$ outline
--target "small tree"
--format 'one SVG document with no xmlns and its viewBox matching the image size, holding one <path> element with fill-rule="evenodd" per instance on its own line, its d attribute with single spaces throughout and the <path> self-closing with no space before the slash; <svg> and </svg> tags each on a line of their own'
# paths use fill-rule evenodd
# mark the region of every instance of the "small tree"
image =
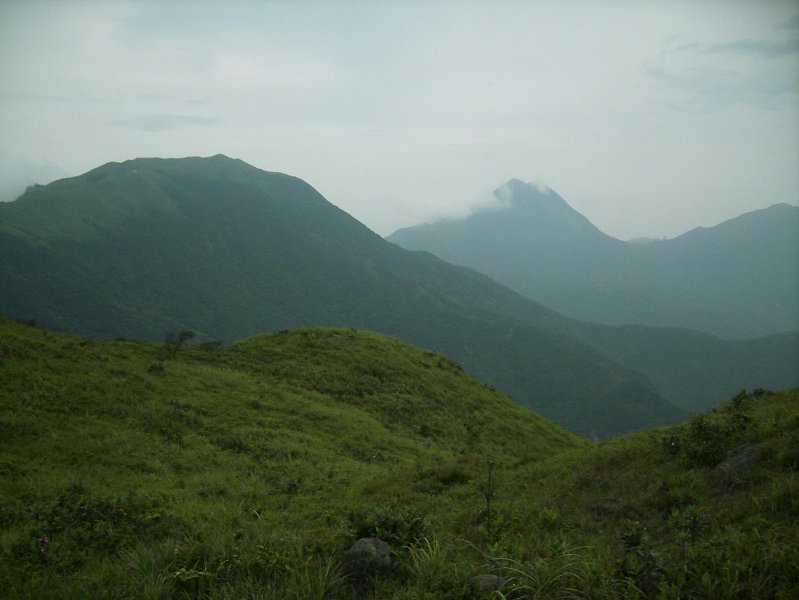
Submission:
<svg viewBox="0 0 799 600">
<path fill-rule="evenodd" d="M 164 345 L 164 351 L 165 357 L 172 358 L 176 355 L 182 344 L 195 336 L 195 333 L 189 330 L 182 330 L 179 332 L 168 332 L 165 334 Z"/>
</svg>

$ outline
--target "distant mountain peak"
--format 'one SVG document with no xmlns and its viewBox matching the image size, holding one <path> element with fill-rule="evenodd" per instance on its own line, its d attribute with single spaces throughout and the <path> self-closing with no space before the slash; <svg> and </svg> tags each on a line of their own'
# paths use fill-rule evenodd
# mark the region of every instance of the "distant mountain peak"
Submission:
<svg viewBox="0 0 799 600">
<path fill-rule="evenodd" d="M 525 182 L 517 178 L 512 178 L 500 188 L 509 188 L 515 191 L 521 191 L 522 193 L 526 190 L 534 190 L 541 194 L 547 195 L 553 193 L 553 190 L 547 186 L 539 183 L 531 182 Z"/>
<path fill-rule="evenodd" d="M 516 178 L 512 178 L 494 191 L 495 196 L 519 201 L 534 196 L 557 196 L 553 190 L 547 186 L 530 182 L 525 182 Z"/>
<path fill-rule="evenodd" d="M 530 182 L 524 182 L 519 179 L 514 178 L 494 190 L 494 196 L 500 201 L 499 209 L 510 208 L 553 208 L 573 210 L 564 199 L 546 185 Z"/>
</svg>

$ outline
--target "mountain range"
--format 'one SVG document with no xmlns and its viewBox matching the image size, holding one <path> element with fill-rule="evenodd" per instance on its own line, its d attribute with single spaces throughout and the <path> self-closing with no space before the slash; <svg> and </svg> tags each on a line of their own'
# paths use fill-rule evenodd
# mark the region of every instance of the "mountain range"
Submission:
<svg viewBox="0 0 799 600">
<path fill-rule="evenodd" d="M 710 332 L 724 338 L 746 338 L 799 330 L 799 207 L 781 203 L 748 213 L 710 228 L 697 228 L 673 239 L 621 241 L 603 233 L 552 190 L 513 180 L 494 191 L 500 205 L 457 220 L 448 220 L 402 229 L 386 238 L 407 249 L 426 250 L 453 264 L 468 266 L 553 309 L 577 319 L 612 325 L 636 324 L 663 327 L 682 327 Z"/>
<path fill-rule="evenodd" d="M 708 334 L 669 329 L 609 327 L 571 320 L 467 268 L 453 266 L 426 252 L 411 252 L 388 242 L 333 205 L 300 178 L 265 171 L 220 155 L 210 158 L 142 159 L 106 164 L 83 175 L 31 188 L 17 200 L 0 206 L 0 313 L 16 319 L 33 320 L 47 327 L 93 337 L 163 340 L 165 333 L 191 329 L 199 340 L 230 341 L 263 332 L 322 325 L 357 327 L 383 332 L 454 358 L 471 374 L 575 432 L 605 436 L 666 423 L 722 400 L 741 387 L 789 387 L 797 384 L 799 357 L 797 335 L 773 336 L 753 343 L 724 341 Z"/>
</svg>

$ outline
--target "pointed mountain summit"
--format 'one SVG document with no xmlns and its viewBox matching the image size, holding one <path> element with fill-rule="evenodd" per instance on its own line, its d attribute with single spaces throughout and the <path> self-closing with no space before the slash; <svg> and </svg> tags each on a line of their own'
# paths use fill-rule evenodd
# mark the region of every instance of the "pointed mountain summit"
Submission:
<svg viewBox="0 0 799 600">
<path fill-rule="evenodd" d="M 744 215 L 711 228 L 699 228 L 672 240 L 658 240 L 647 243 L 623 242 L 601 232 L 553 191 L 512 180 L 495 191 L 500 206 L 482 210 L 464 218 L 401 229 L 386 239 L 410 250 L 427 250 L 449 262 L 474 268 L 517 291 L 560 312 L 579 319 L 614 325 L 632 324 L 695 328 L 728 338 L 741 338 L 799 330 L 799 207 L 782 204 Z"/>
<path fill-rule="evenodd" d="M 513 242 L 522 254 L 534 252 L 539 254 L 549 248 L 552 242 L 567 239 L 578 241 L 589 240 L 612 247 L 617 241 L 602 233 L 587 219 L 573 208 L 553 190 L 513 179 L 493 192 L 499 202 L 498 206 L 475 213 L 463 221 L 453 222 L 453 236 L 459 233 L 456 223 L 467 228 L 475 238 L 480 234 L 486 235 L 486 242 L 495 246 Z"/>
<path fill-rule="evenodd" d="M 563 301 L 569 289 L 592 289 L 617 285 L 618 273 L 610 280 L 600 274 L 607 263 L 626 265 L 630 259 L 626 244 L 603 233 L 551 189 L 541 190 L 538 186 L 513 179 L 493 192 L 499 205 L 478 211 L 463 219 L 444 221 L 401 229 L 386 238 L 390 241 L 410 250 L 426 250 L 451 263 L 476 269 L 510 288 L 568 315 L 590 319 L 593 315 L 573 310 L 572 303 Z"/>
<path fill-rule="evenodd" d="M 569 238 L 579 239 L 592 238 L 611 244 L 618 241 L 602 233 L 582 215 L 571 207 L 553 190 L 512 179 L 494 191 L 496 204 L 480 210 L 463 219 L 447 220 L 401 229 L 388 236 L 389 241 L 410 249 L 421 249 L 430 251 L 451 262 L 455 262 L 459 251 L 469 248 L 473 242 L 489 245 L 512 245 L 525 253 L 534 247 L 547 248 L 548 241 Z M 481 256 L 485 254 L 481 249 L 473 254 Z"/>
<path fill-rule="evenodd" d="M 571 207 L 563 198 L 550 188 L 540 186 L 530 183 L 525 183 L 518 179 L 512 179 L 494 191 L 494 195 L 499 201 L 499 206 L 494 210 L 489 209 L 481 213 L 474 214 L 475 218 L 485 217 L 493 213 L 504 221 L 509 221 L 513 217 L 525 215 L 529 218 L 523 222 L 524 227 L 539 224 L 539 232 L 544 235 L 549 235 L 552 224 L 558 223 L 566 229 L 570 229 L 574 232 L 602 234 L 585 217 Z"/>
</svg>

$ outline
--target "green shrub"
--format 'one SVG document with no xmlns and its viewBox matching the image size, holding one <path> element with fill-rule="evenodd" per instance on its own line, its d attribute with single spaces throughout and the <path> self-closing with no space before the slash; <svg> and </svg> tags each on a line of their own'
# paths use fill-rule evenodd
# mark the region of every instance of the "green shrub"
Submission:
<svg viewBox="0 0 799 600">
<path fill-rule="evenodd" d="M 123 499 L 101 498 L 91 495 L 81 486 L 75 485 L 70 487 L 50 505 L 34 505 L 27 509 L 26 521 L 34 524 L 26 529 L 11 546 L 11 560 L 21 566 L 54 569 L 61 571 L 71 570 L 98 555 L 107 555 L 134 544 L 139 540 L 155 535 L 162 531 L 161 516 L 152 504 L 135 497 L 128 497 Z"/>
<path fill-rule="evenodd" d="M 416 514 L 409 507 L 392 505 L 377 508 L 351 512 L 349 516 L 350 526 L 355 539 L 371 537 L 377 537 L 397 548 L 414 544 L 418 540 L 427 537 L 430 527 L 428 520 L 424 516 Z"/>
</svg>

